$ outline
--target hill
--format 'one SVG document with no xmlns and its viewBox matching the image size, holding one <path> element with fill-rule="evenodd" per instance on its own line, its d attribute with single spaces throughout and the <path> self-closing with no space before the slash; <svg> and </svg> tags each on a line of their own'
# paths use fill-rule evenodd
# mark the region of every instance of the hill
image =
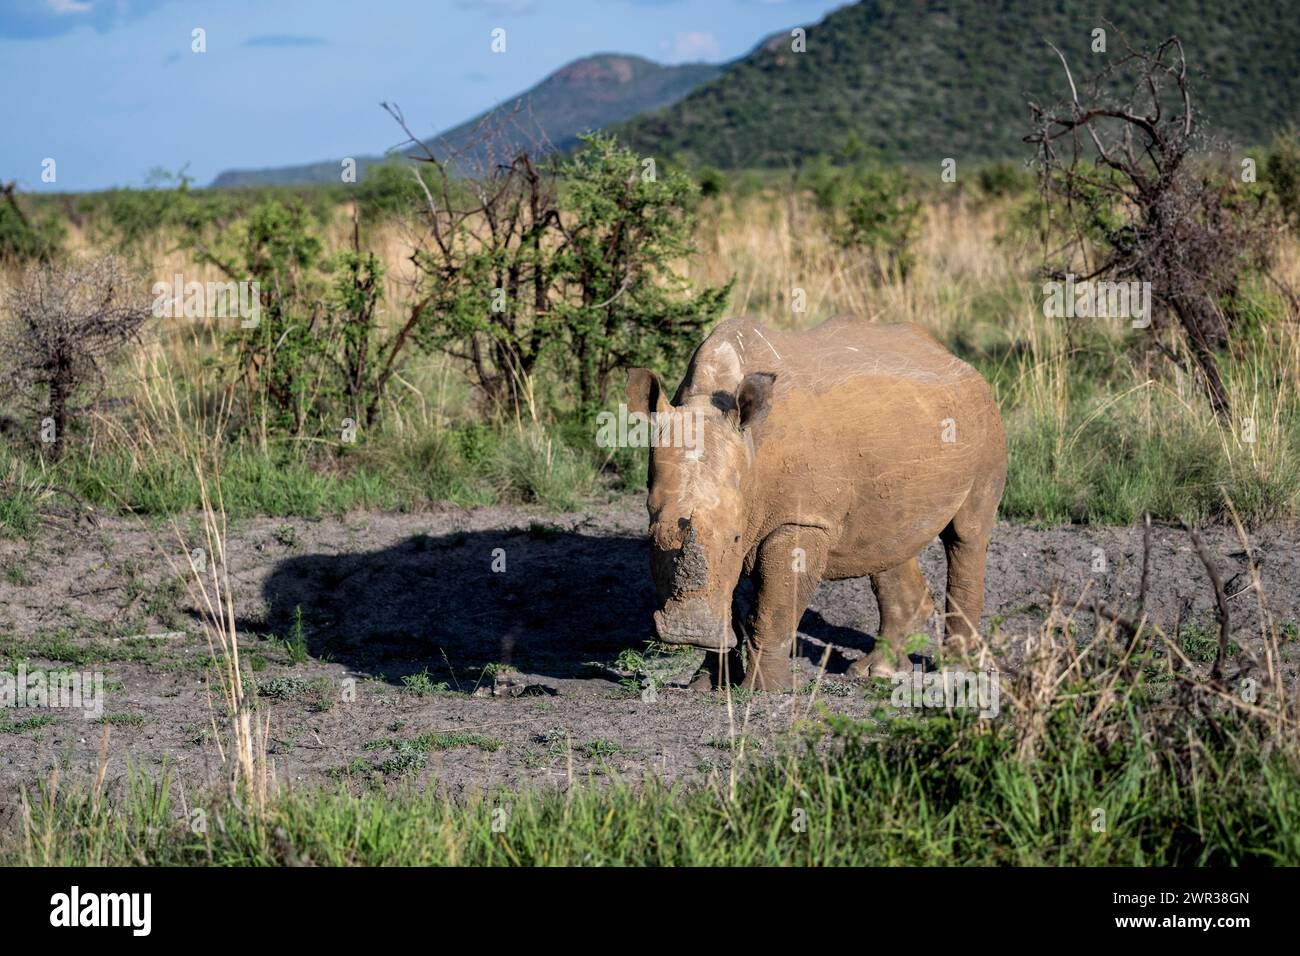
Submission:
<svg viewBox="0 0 1300 956">
<path fill-rule="evenodd" d="M 1267 0 L 1244 0 L 1230 5 L 1213 0 L 1110 4 L 1099 14 L 1095 4 L 1078 0 L 1006 0 L 994 4 L 984 0 L 868 0 L 835 11 L 806 29 L 806 52 L 793 53 L 790 31 L 771 36 L 715 79 L 666 109 L 631 120 L 614 130 L 640 152 L 669 155 L 726 168 L 785 165 L 817 154 L 835 154 L 854 141 L 890 160 L 927 160 L 942 157 L 1026 157 L 1027 96 L 1052 103 L 1066 94 L 1063 71 L 1044 40 L 1051 41 L 1067 55 L 1077 78 L 1103 68 L 1106 53 L 1091 53 L 1092 32 L 1106 17 L 1135 46 L 1153 46 L 1175 32 L 1184 42 L 1190 67 L 1199 74 L 1195 89 L 1209 133 L 1243 143 L 1267 142 L 1279 127 L 1296 120 L 1300 91 L 1300 17 L 1293 8 Z M 1108 29 L 1107 48 L 1111 57 L 1123 49 L 1121 37 Z"/>
<path fill-rule="evenodd" d="M 664 66 L 636 56 L 601 54 L 577 60 L 556 71 L 531 89 L 427 141 L 439 157 L 459 153 L 462 166 L 473 168 L 490 156 L 508 155 L 521 146 L 547 142 L 561 151 L 572 146 L 580 133 L 600 129 L 641 113 L 666 107 L 717 75 L 720 67 L 708 64 Z M 269 169 L 223 171 L 214 181 L 212 186 L 289 185 L 339 182 L 339 159 L 304 165 Z M 382 155 L 358 156 L 358 168 L 386 160 Z"/>
</svg>

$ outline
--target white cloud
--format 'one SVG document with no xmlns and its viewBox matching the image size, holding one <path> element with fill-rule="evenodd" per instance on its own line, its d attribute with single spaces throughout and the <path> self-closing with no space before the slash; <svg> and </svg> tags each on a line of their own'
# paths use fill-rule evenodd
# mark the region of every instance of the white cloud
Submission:
<svg viewBox="0 0 1300 956">
<path fill-rule="evenodd" d="M 56 15 L 64 15 L 86 13 L 93 11 L 93 4 L 85 0 L 47 0 L 47 5 L 52 13 Z"/>
<path fill-rule="evenodd" d="M 117 26 L 142 17 L 169 0 L 0 0 L 0 39 L 35 39 L 59 36 L 88 25 L 100 33 L 105 33 Z"/>
<path fill-rule="evenodd" d="M 666 40 L 661 46 L 669 51 L 669 61 L 679 63 L 721 59 L 721 44 L 713 33 L 705 31 L 688 31 L 678 33 L 670 45 Z"/>
</svg>

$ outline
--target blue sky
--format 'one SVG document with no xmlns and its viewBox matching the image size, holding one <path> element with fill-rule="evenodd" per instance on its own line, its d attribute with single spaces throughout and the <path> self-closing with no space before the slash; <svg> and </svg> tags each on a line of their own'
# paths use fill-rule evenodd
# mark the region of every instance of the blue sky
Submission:
<svg viewBox="0 0 1300 956">
<path fill-rule="evenodd" d="M 384 151 L 402 138 L 378 103 L 397 102 L 417 134 L 443 130 L 527 88 L 572 59 L 598 52 L 634 53 L 662 62 L 725 61 L 742 55 L 768 34 L 818 20 L 844 0 L 230 0 L 0 0 L 0 181 L 16 180 L 26 190 L 80 190 L 143 185 L 150 169 L 187 170 L 202 185 L 223 169 L 282 165 Z M 491 30 L 506 29 L 506 53 L 491 52 Z M 42 162 L 55 159 L 56 183 L 42 183 Z M 206 53 L 191 51 L 194 29 L 205 31 Z"/>
</svg>

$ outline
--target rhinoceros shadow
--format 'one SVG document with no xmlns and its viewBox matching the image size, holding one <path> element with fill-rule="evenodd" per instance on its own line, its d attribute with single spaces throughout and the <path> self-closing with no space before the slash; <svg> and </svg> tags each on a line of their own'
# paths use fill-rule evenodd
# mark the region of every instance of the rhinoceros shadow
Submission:
<svg viewBox="0 0 1300 956">
<path fill-rule="evenodd" d="M 293 633 L 299 614 L 310 654 L 392 682 L 427 671 L 432 679 L 462 686 L 491 665 L 505 664 L 522 673 L 561 679 L 611 679 L 608 667 L 624 649 L 642 650 L 653 635 L 654 588 L 649 575 L 648 542 L 643 538 L 533 527 L 529 529 L 458 532 L 440 536 L 416 536 L 377 552 L 297 555 L 279 562 L 264 584 L 265 620 L 245 623 L 250 630 L 283 638 Z M 809 610 L 800 629 L 825 642 L 870 649 L 872 639 L 864 633 L 827 624 L 816 611 Z M 827 671 L 842 672 L 849 662 L 834 652 Z M 801 651 L 815 662 L 821 659 L 823 648 L 813 646 Z"/>
</svg>

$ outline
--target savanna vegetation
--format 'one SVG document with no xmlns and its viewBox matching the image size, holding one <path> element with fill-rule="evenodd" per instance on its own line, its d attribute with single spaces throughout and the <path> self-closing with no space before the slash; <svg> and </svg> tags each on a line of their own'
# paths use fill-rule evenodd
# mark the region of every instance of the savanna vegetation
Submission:
<svg viewBox="0 0 1300 956">
<path fill-rule="evenodd" d="M 244 684 L 233 607 L 221 570 L 226 518 L 519 501 L 561 509 L 644 486 L 643 453 L 597 447 L 595 416 L 620 402 L 623 367 L 648 364 L 674 380 L 700 335 L 727 313 L 794 328 L 840 313 L 921 324 L 990 380 L 1006 419 L 1011 465 L 1001 516 L 1028 522 L 1234 521 L 1249 526 L 1296 518 L 1300 509 L 1300 240 L 1295 233 L 1300 155 L 1293 132 L 1243 155 L 1213 157 L 1141 114 L 1099 117 L 1148 129 L 1156 148 L 1131 154 L 1122 128 L 1094 123 L 1086 96 L 1037 114 L 1038 182 L 1014 163 L 884 166 L 853 141 L 791 172 L 729 172 L 655 161 L 602 134 L 558 160 L 521 154 L 473 179 L 451 174 L 431 153 L 417 166 L 375 166 L 354 187 L 197 191 L 182 176 L 158 188 L 69 197 L 4 196 L 0 217 L 6 310 L 0 335 L 0 535 L 36 535 L 46 515 L 110 511 L 155 518 L 201 513 L 212 566 L 191 569 L 218 679 L 231 787 L 202 807 L 218 825 L 196 828 L 167 781 L 138 776 L 124 794 L 60 785 L 56 775 L 28 795 L 6 861 L 36 863 L 1191 863 L 1300 862 L 1295 700 L 1277 683 L 1241 693 L 1225 672 L 1226 633 L 1200 662 L 1143 618 L 1108 611 L 1090 643 L 1054 612 L 1006 682 L 1007 718 L 988 723 L 943 712 L 918 722 L 891 715 L 887 734 L 813 709 L 799 748 L 692 791 L 617 785 L 505 794 L 454 804 L 435 794 L 276 793 L 267 764 L 267 732 Z M 1048 314 L 1044 284 L 1070 274 L 1150 282 L 1156 311 L 1150 324 Z M 1270 676 L 1279 655 L 1277 631 L 1263 635 Z M 1052 152 L 1062 129 L 1085 154 Z"/>
<path fill-rule="evenodd" d="M 1157 519 L 1211 520 L 1224 514 L 1224 492 L 1249 523 L 1294 516 L 1298 489 L 1296 288 L 1300 285 L 1300 245 L 1286 220 L 1295 218 L 1296 145 L 1293 137 L 1245 156 L 1257 167 L 1255 183 L 1189 158 L 1192 177 L 1213 177 L 1228 193 L 1226 217 L 1247 210 L 1260 256 L 1232 270 L 1230 303 L 1225 285 L 1199 300 L 1208 315 L 1230 314 L 1233 329 L 1198 348 L 1176 320 L 1143 330 L 1117 320 L 1065 318 L 1044 315 L 1042 282 L 1072 258 L 1113 252 L 1132 226 L 1119 191 L 1087 210 L 1084 239 L 1071 250 L 1031 176 L 1008 163 L 958 171 L 956 182 L 942 182 L 940 170 L 888 168 L 851 153 L 788 176 L 654 168 L 610 139 L 597 139 L 557 171 L 524 157 L 499 169 L 481 194 L 427 164 L 418 182 L 408 168 L 382 167 L 348 188 L 232 192 L 171 188 L 61 197 L 11 196 L 6 287 L 32 286 L 25 272 L 45 265 L 66 279 L 83 259 L 114 256 L 117 269 L 132 269 L 135 298 L 156 299 L 155 281 L 177 314 L 136 325 L 112 357 L 100 353 L 89 366 L 22 335 L 9 310 L 5 372 L 13 381 L 0 404 L 0 526 L 5 534 L 29 531 L 42 511 L 92 508 L 165 515 L 195 507 L 194 448 L 218 438 L 222 496 L 231 514 L 317 514 L 356 507 L 417 508 L 428 502 L 534 501 L 557 507 L 636 487 L 645 463 L 631 450 L 596 447 L 595 413 L 621 400 L 621 367 L 656 366 L 668 380 L 710 324 L 726 314 L 747 314 L 781 327 L 808 325 L 841 311 L 881 321 L 917 321 L 991 379 L 1008 425 L 1012 470 L 1001 513 L 1019 521 L 1130 522 L 1148 511 Z M 241 279 L 260 285 L 258 324 L 252 329 L 236 314 Z M 169 301 L 175 277 L 199 285 L 203 316 Z M 33 373 L 33 348 L 51 368 L 81 369 L 77 378 Z M 1206 351 L 1220 380 L 1221 401 L 1206 400 Z M 54 221 L 63 235 L 54 252 L 40 251 Z M 41 430 L 57 403 L 67 422 Z"/>
</svg>

